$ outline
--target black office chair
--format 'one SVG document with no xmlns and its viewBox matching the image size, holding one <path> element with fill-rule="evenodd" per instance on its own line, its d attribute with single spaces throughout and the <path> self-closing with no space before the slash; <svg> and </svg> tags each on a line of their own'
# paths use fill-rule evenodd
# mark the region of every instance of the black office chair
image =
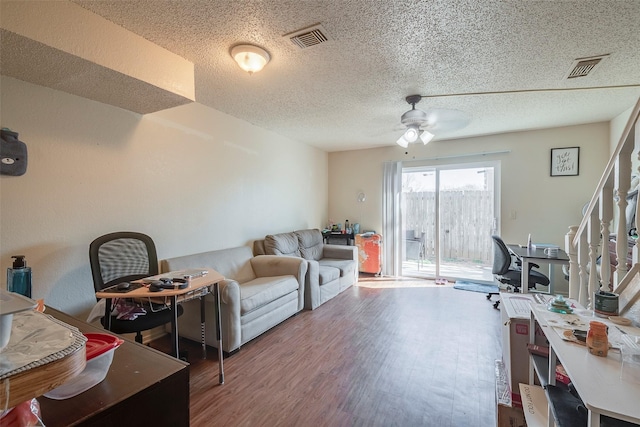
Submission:
<svg viewBox="0 0 640 427">
<path fill-rule="evenodd" d="M 145 234 L 134 232 L 115 232 L 97 238 L 90 244 L 89 253 L 94 286 L 96 292 L 122 282 L 128 282 L 159 274 L 156 248 L 152 239 Z M 167 307 L 146 307 L 146 314 L 139 316 L 133 320 L 118 320 L 114 314 L 111 318 L 111 331 L 118 334 L 129 333 L 136 333 L 135 341 L 142 343 L 142 332 L 171 322 L 173 313 Z M 177 305 L 178 317 L 182 314 L 183 310 L 182 306 Z M 104 316 L 101 320 L 102 326 L 106 324 Z"/>
<path fill-rule="evenodd" d="M 407 260 L 415 260 L 422 261 L 424 258 L 424 232 L 421 233 L 420 237 L 417 237 L 415 230 L 406 230 L 405 239 L 405 252 Z"/>
<path fill-rule="evenodd" d="M 494 245 L 494 258 L 492 272 L 498 281 L 505 284 L 516 292 L 520 292 L 521 285 L 522 271 L 520 266 L 521 262 L 517 259 L 513 260 L 511 254 L 503 240 L 499 236 L 493 235 L 492 237 Z M 535 289 L 537 285 L 548 286 L 550 282 L 547 276 L 531 268 L 539 268 L 539 264 L 529 263 L 529 268 L 528 289 Z M 491 295 L 497 295 L 497 293 L 489 293 L 486 298 L 490 300 Z M 499 301 L 494 304 L 494 308 L 498 308 Z"/>
</svg>

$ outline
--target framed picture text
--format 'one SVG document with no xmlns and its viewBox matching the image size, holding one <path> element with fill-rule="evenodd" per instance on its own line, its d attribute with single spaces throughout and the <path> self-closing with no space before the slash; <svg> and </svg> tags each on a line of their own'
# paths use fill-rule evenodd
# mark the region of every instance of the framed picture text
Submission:
<svg viewBox="0 0 640 427">
<path fill-rule="evenodd" d="M 568 147 L 564 148 L 552 148 L 551 151 L 550 176 L 577 176 L 579 173 L 579 147 Z"/>
</svg>

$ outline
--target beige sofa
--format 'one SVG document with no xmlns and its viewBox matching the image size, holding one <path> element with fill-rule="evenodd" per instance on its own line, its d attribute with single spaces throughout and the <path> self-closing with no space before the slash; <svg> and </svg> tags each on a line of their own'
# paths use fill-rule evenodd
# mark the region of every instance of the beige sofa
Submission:
<svg viewBox="0 0 640 427">
<path fill-rule="evenodd" d="M 238 349 L 244 344 L 302 310 L 304 305 L 304 284 L 307 268 L 307 261 L 294 257 L 264 256 L 254 257 L 251 248 L 247 246 L 207 252 L 161 260 L 161 271 L 165 272 L 193 268 L 213 268 L 224 276 L 225 280 L 220 284 L 222 346 L 224 351 L 229 353 Z M 178 335 L 200 342 L 200 315 L 199 302 L 195 300 L 185 303 L 184 313 L 178 320 Z M 206 304 L 206 344 L 216 346 L 214 304 L 212 295 L 208 295 L 205 300 Z"/>
<path fill-rule="evenodd" d="M 272 255 L 301 257 L 308 261 L 308 268 L 305 280 L 305 295 L 304 308 L 312 310 L 334 297 L 357 282 L 358 276 L 358 265 L 357 250 L 355 246 L 351 246 L 324 244 L 322 233 L 317 229 L 309 229 L 266 236 L 264 240 L 258 240 L 254 242 L 254 254 L 259 255 Z"/>
</svg>

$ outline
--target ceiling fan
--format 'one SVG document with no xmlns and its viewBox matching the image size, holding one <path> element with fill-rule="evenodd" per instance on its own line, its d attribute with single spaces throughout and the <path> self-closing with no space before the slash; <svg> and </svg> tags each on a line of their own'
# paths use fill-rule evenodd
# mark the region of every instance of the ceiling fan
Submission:
<svg viewBox="0 0 640 427">
<path fill-rule="evenodd" d="M 415 104 L 419 103 L 423 97 L 422 95 L 410 95 L 405 98 L 407 102 L 412 106 L 412 109 L 404 113 L 401 117 L 401 122 L 405 129 L 405 133 L 395 142 L 402 147 L 407 148 L 409 143 L 416 142 L 419 138 L 425 146 L 435 137 L 435 133 L 460 129 L 468 125 L 470 120 L 468 115 L 462 111 L 442 109 L 434 109 L 425 111 L 415 108 Z"/>
</svg>

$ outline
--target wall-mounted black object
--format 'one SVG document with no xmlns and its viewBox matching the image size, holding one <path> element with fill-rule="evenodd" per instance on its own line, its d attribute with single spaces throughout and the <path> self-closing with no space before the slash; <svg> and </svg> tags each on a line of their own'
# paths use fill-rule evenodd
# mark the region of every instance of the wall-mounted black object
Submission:
<svg viewBox="0 0 640 427">
<path fill-rule="evenodd" d="M 17 133 L 4 128 L 0 130 L 0 174 L 6 175 L 19 176 L 25 174 L 27 167 L 27 148 L 26 144 L 18 139 L 18 133 Z"/>
</svg>

